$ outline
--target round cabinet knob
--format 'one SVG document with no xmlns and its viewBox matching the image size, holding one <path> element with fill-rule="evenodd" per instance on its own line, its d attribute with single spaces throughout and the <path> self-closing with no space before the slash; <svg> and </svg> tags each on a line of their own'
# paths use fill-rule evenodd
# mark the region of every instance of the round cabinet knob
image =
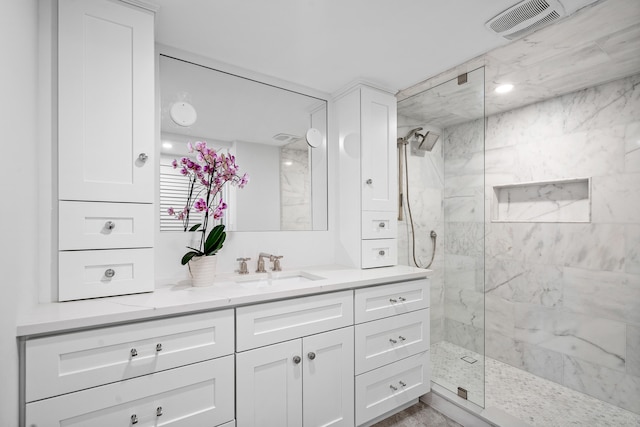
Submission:
<svg viewBox="0 0 640 427">
<path fill-rule="evenodd" d="M 384 250 L 380 250 L 379 253 L 380 256 L 384 256 L 385 255 L 385 251 Z"/>
<path fill-rule="evenodd" d="M 163 415 L 163 409 L 160 405 L 158 408 L 157 406 L 156 412 L 156 416 L 158 416 L 158 417 Z"/>
<path fill-rule="evenodd" d="M 130 350 L 130 353 L 131 357 L 136 357 L 138 354 L 137 349 L 134 348 Z"/>
<path fill-rule="evenodd" d="M 372 179 L 367 179 L 366 182 L 366 184 L 371 185 L 373 183 Z"/>
<path fill-rule="evenodd" d="M 156 352 L 159 352 L 163 350 L 162 344 L 160 343 L 159 342 L 156 346 Z"/>
<path fill-rule="evenodd" d="M 314 360 L 316 358 L 316 354 L 314 352 L 310 352 L 308 353 L 308 357 L 310 360 Z"/>
<path fill-rule="evenodd" d="M 104 226 L 105 229 L 109 230 L 113 230 L 115 228 L 116 224 L 112 221 L 107 221 Z"/>
<path fill-rule="evenodd" d="M 293 357 L 293 361 L 295 364 L 299 364 L 301 361 L 301 357 L 299 356 L 295 356 Z"/>
<path fill-rule="evenodd" d="M 137 424 L 138 422 L 138 418 L 136 414 L 132 414 L 130 418 L 131 424 Z"/>
<path fill-rule="evenodd" d="M 379 228 L 385 228 L 385 224 L 384 222 L 380 222 L 379 224 Z"/>
<path fill-rule="evenodd" d="M 145 153 L 140 153 L 138 157 L 138 160 L 143 163 L 145 163 L 148 159 L 148 155 Z"/>
<path fill-rule="evenodd" d="M 106 278 L 113 278 L 115 275 L 115 270 L 111 269 L 107 269 L 104 274 Z"/>
</svg>

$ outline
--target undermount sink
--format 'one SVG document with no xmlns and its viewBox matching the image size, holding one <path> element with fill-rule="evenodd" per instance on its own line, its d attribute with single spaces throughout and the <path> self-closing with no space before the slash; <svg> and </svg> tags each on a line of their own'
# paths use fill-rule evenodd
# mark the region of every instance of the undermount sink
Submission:
<svg viewBox="0 0 640 427">
<path fill-rule="evenodd" d="M 311 281 L 322 280 L 326 278 L 301 271 L 282 271 L 278 272 L 273 272 L 253 274 L 243 277 L 237 277 L 233 280 L 240 285 L 246 287 L 254 288 L 257 287 L 265 287 L 281 285 L 294 285 L 307 283 Z"/>
</svg>

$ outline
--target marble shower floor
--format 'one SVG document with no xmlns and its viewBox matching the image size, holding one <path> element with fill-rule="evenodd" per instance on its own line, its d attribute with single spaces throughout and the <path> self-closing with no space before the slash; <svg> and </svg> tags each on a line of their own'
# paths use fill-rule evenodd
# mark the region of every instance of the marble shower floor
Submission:
<svg viewBox="0 0 640 427">
<path fill-rule="evenodd" d="M 494 407 L 533 426 L 547 427 L 552 426 L 556 427 L 573 426 L 640 427 L 640 415 L 625 410 L 503 363 L 491 358 L 485 358 L 481 355 L 447 342 L 433 344 L 431 357 L 433 370 L 432 378 L 435 382 L 450 390 L 457 390 L 458 385 L 467 388 L 469 400 L 486 408 Z M 460 359 L 464 356 L 470 356 L 478 360 L 474 365 Z M 486 396 L 486 404 L 482 406 L 483 380 L 486 372 L 485 390 Z"/>
</svg>

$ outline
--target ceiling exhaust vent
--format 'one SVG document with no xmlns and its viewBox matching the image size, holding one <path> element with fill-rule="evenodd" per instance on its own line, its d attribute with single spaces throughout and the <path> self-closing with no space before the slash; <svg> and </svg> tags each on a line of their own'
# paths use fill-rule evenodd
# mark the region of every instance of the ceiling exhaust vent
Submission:
<svg viewBox="0 0 640 427">
<path fill-rule="evenodd" d="M 484 25 L 493 32 L 509 40 L 513 40 L 532 32 L 549 24 L 565 16 L 565 10 L 558 0 L 524 0 L 496 16 Z"/>
</svg>

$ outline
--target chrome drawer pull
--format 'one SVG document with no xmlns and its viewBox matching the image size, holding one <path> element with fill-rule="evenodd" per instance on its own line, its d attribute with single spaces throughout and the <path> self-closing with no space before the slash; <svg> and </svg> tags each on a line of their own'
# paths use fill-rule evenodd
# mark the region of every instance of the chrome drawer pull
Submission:
<svg viewBox="0 0 640 427">
<path fill-rule="evenodd" d="M 159 352 L 163 350 L 163 347 L 161 343 L 158 343 L 156 346 L 156 352 Z"/>
<path fill-rule="evenodd" d="M 113 230 L 115 228 L 116 224 L 112 221 L 107 221 L 104 226 L 106 230 Z"/>
<path fill-rule="evenodd" d="M 308 353 L 308 357 L 310 360 L 314 360 L 316 358 L 316 354 L 314 352 L 310 352 Z"/>
<path fill-rule="evenodd" d="M 399 383 L 402 387 L 406 387 L 407 384 L 402 381 L 399 381 Z"/>
<path fill-rule="evenodd" d="M 130 420 L 131 420 L 131 424 L 137 424 L 138 422 L 138 418 L 136 414 L 132 414 L 134 415 L 131 415 Z"/>
<path fill-rule="evenodd" d="M 131 357 L 135 357 L 138 356 L 138 353 L 136 349 L 134 348 L 133 347 L 130 351 L 130 352 Z"/>
<path fill-rule="evenodd" d="M 384 256 L 386 252 L 384 250 L 380 250 L 379 253 L 380 256 Z"/>
<path fill-rule="evenodd" d="M 156 416 L 158 417 L 163 415 L 163 409 L 160 405 L 156 410 Z"/>
<path fill-rule="evenodd" d="M 393 391 L 397 391 L 399 389 L 393 385 L 390 385 L 390 387 Z"/>
<path fill-rule="evenodd" d="M 145 163 L 148 159 L 148 155 L 145 153 L 140 153 L 138 157 L 138 160 L 143 163 Z"/>
<path fill-rule="evenodd" d="M 366 184 L 371 185 L 373 182 L 373 180 L 371 179 L 367 179 L 366 182 Z"/>
<path fill-rule="evenodd" d="M 385 224 L 384 222 L 380 222 L 379 224 L 379 228 L 385 228 Z"/>
<path fill-rule="evenodd" d="M 400 341 L 404 341 L 407 339 L 405 337 L 401 336 L 398 337 Z"/>
<path fill-rule="evenodd" d="M 396 303 L 399 301 L 395 300 L 397 299 L 391 298 L 388 300 L 392 303 Z"/>
<path fill-rule="evenodd" d="M 397 340 L 390 338 L 389 340 L 392 344 L 396 344 L 397 342 Z"/>
<path fill-rule="evenodd" d="M 299 356 L 295 356 L 293 357 L 293 361 L 296 365 L 297 364 L 301 363 L 301 357 Z"/>
<path fill-rule="evenodd" d="M 399 297 L 398 299 L 402 302 L 406 301 L 407 300 L 403 297 Z"/>
<path fill-rule="evenodd" d="M 104 274 L 106 278 L 113 278 L 115 275 L 115 270 L 111 269 L 107 269 Z"/>
</svg>

